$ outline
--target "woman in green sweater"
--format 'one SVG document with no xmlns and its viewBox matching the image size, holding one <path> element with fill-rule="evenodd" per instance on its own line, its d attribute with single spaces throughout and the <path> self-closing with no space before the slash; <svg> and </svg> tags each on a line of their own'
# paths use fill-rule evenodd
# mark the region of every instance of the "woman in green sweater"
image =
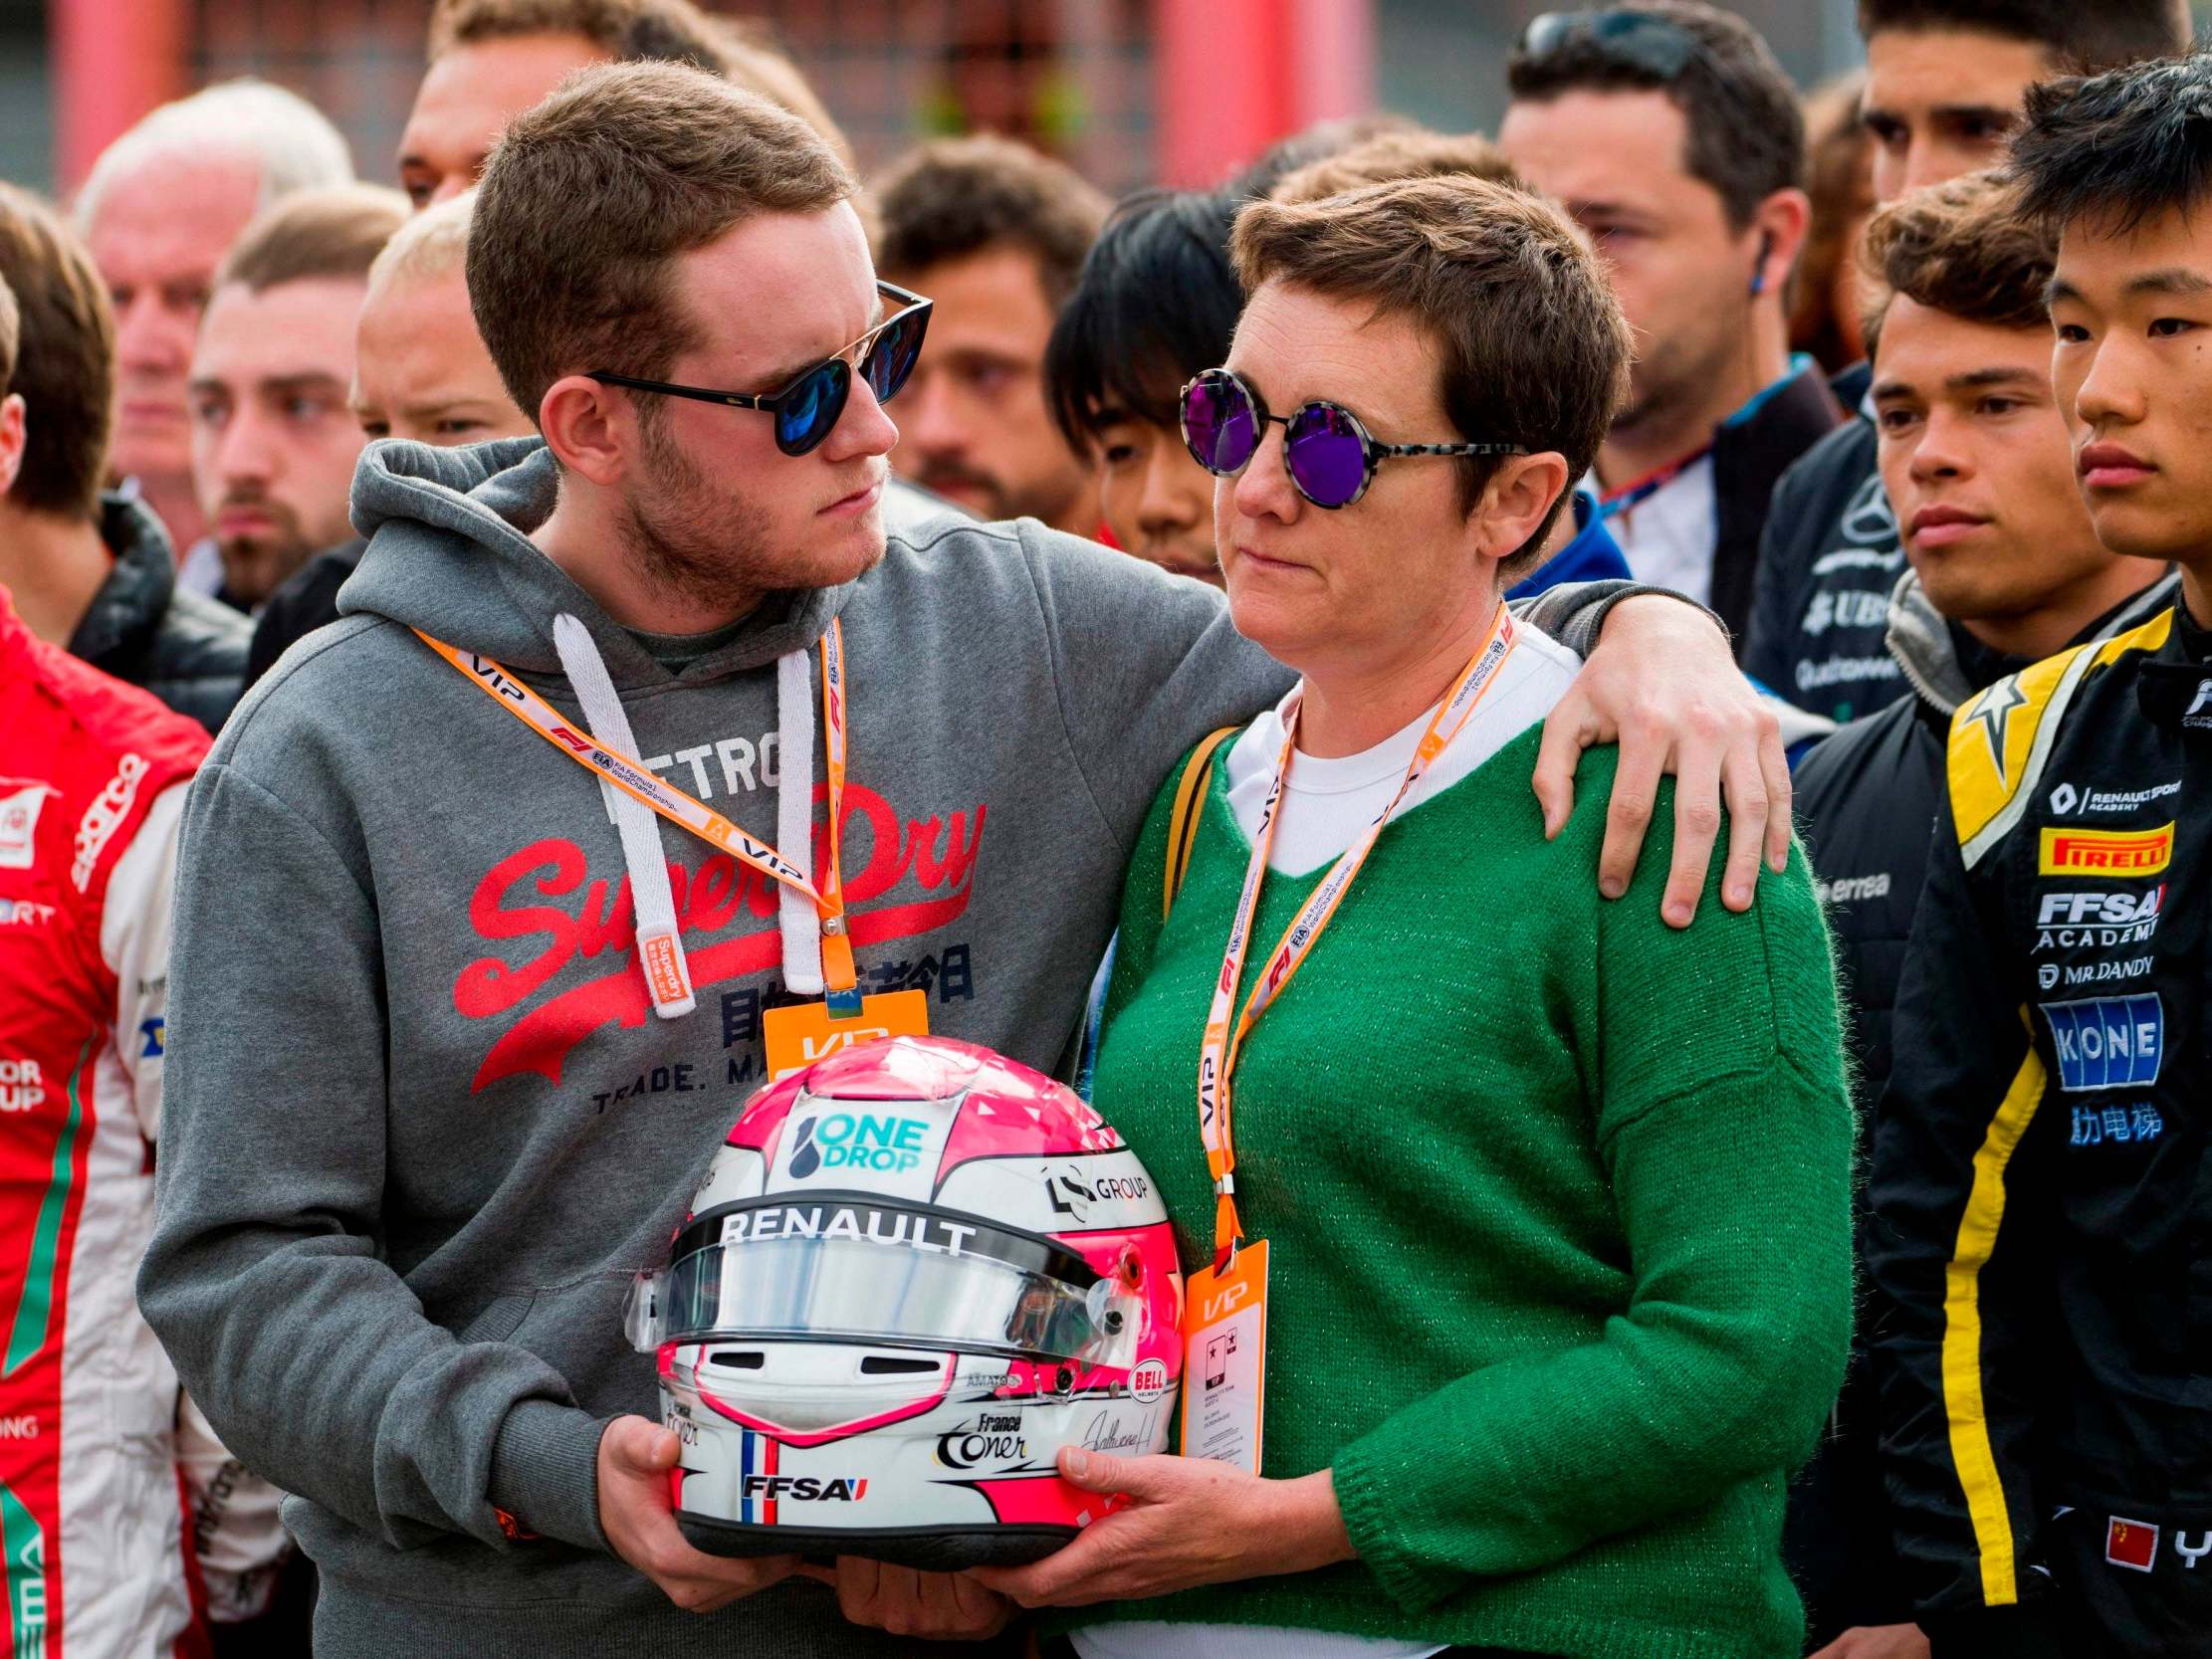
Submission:
<svg viewBox="0 0 2212 1659">
<path fill-rule="evenodd" d="M 1616 1659 L 1795 1659 L 1803 1618 L 1778 1554 L 1786 1478 L 1809 1451 L 1842 1376 L 1850 1317 L 1850 1124 L 1827 939 L 1800 858 L 1740 916 L 1708 903 L 1685 932 L 1662 927 L 1649 888 L 1665 878 L 1667 847 L 1648 847 L 1625 903 L 1589 891 L 1604 811 L 1586 803 L 1550 838 L 1528 791 L 1542 718 L 1572 678 L 1572 660 L 1508 619 L 1499 601 L 1607 432 L 1628 352 L 1627 332 L 1596 258 L 1553 207 L 1523 192 L 1458 178 L 1377 186 L 1304 207 L 1258 203 L 1239 219 L 1233 252 L 1249 298 L 1228 362 L 1186 391 L 1185 435 L 1217 484 L 1217 533 L 1236 626 L 1303 676 L 1290 697 L 1189 772 L 1196 828 L 1164 787 L 1129 875 L 1094 1101 L 1145 1158 L 1184 1237 L 1196 1325 L 1208 1325 L 1213 1268 L 1265 1266 L 1263 1413 L 1214 1325 L 1184 1375 L 1206 1418 L 1181 1458 L 1066 1457 L 1067 1477 L 1133 1501 L 1033 1567 L 978 1574 L 1025 1603 L 1081 1609 L 1055 1617 L 1082 1659 L 1405 1659 L 1445 1650 Z"/>
</svg>

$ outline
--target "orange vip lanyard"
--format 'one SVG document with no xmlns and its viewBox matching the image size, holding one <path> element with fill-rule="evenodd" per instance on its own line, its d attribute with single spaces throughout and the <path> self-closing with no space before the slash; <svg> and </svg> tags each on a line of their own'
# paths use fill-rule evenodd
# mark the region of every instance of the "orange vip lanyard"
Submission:
<svg viewBox="0 0 2212 1659">
<path fill-rule="evenodd" d="M 1198 1090 L 1201 1133 L 1217 1194 L 1215 1273 L 1225 1273 L 1243 1234 L 1234 1201 L 1231 1076 L 1243 1041 L 1307 958 L 1384 830 L 1413 787 L 1463 728 L 1516 644 L 1516 626 L 1501 601 L 1486 641 L 1471 659 L 1433 718 L 1395 794 L 1357 841 L 1342 854 L 1283 933 L 1232 1028 L 1230 1022 L 1294 748 L 1302 692 L 1293 692 L 1282 715 L 1284 737 L 1253 837 L 1253 849 L 1233 918 L 1202 1044 Z"/>
<path fill-rule="evenodd" d="M 424 642 L 506 710 L 580 765 L 678 825 L 804 897 L 815 907 L 821 933 L 823 978 L 831 1013 L 842 1016 L 860 1011 L 856 964 L 849 937 L 839 871 L 841 806 L 846 774 L 846 689 L 839 622 L 833 618 L 821 641 L 828 824 L 827 858 L 819 888 L 771 844 L 755 839 L 721 814 L 629 758 L 609 752 L 492 659 L 455 648 L 417 629 Z"/>
</svg>

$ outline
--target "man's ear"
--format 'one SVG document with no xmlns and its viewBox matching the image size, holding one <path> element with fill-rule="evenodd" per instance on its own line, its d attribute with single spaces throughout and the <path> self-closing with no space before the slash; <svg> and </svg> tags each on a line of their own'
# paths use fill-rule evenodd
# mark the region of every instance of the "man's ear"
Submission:
<svg viewBox="0 0 2212 1659">
<path fill-rule="evenodd" d="M 1508 558 L 1530 541 L 1552 506 L 1571 485 L 1564 456 L 1554 450 L 1503 458 L 1486 484 L 1470 521 L 1477 553 L 1494 560 Z"/>
<path fill-rule="evenodd" d="M 1777 297 L 1787 310 L 1788 290 L 1810 228 L 1811 206 L 1807 192 L 1793 187 L 1775 191 L 1760 203 L 1744 233 L 1755 249 L 1754 293 Z"/>
<path fill-rule="evenodd" d="M 11 394 L 0 400 L 0 497 L 10 492 L 20 473 L 27 443 L 27 406 L 21 394 Z"/>
<path fill-rule="evenodd" d="M 609 486 L 619 481 L 640 449 L 638 412 L 630 394 L 578 374 L 557 379 L 546 392 L 539 408 L 539 425 L 549 447 L 564 469 L 596 485 Z"/>
</svg>

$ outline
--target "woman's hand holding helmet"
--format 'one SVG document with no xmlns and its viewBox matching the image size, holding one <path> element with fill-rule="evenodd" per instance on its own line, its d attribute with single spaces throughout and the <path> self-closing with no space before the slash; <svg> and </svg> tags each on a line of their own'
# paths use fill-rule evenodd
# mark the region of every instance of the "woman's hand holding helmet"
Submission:
<svg viewBox="0 0 2212 1659">
<path fill-rule="evenodd" d="M 1093 1523 L 1065 1548 L 1031 1565 L 1007 1568 L 975 1567 L 965 1575 L 1024 1606 L 1075 1605 L 1155 1596 L 1202 1585 L 1314 1569 L 1354 1557 L 1328 1470 L 1292 1479 L 1267 1479 L 1215 1460 L 1162 1455 L 1102 1457 L 1069 1447 L 1058 1455 L 1060 1477 L 1091 1492 L 1127 1495 L 1130 1504 Z"/>
</svg>

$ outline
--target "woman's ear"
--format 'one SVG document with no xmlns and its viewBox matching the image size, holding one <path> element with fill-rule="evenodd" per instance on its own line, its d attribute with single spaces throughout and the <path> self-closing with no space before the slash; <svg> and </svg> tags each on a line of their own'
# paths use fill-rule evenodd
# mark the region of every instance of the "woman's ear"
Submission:
<svg viewBox="0 0 2212 1659">
<path fill-rule="evenodd" d="M 1505 457 L 1487 481 L 1470 522 L 1476 538 L 1476 549 L 1486 558 L 1505 559 L 1521 549 L 1534 536 L 1553 505 L 1570 486 L 1565 458 L 1557 451 Z"/>
</svg>

